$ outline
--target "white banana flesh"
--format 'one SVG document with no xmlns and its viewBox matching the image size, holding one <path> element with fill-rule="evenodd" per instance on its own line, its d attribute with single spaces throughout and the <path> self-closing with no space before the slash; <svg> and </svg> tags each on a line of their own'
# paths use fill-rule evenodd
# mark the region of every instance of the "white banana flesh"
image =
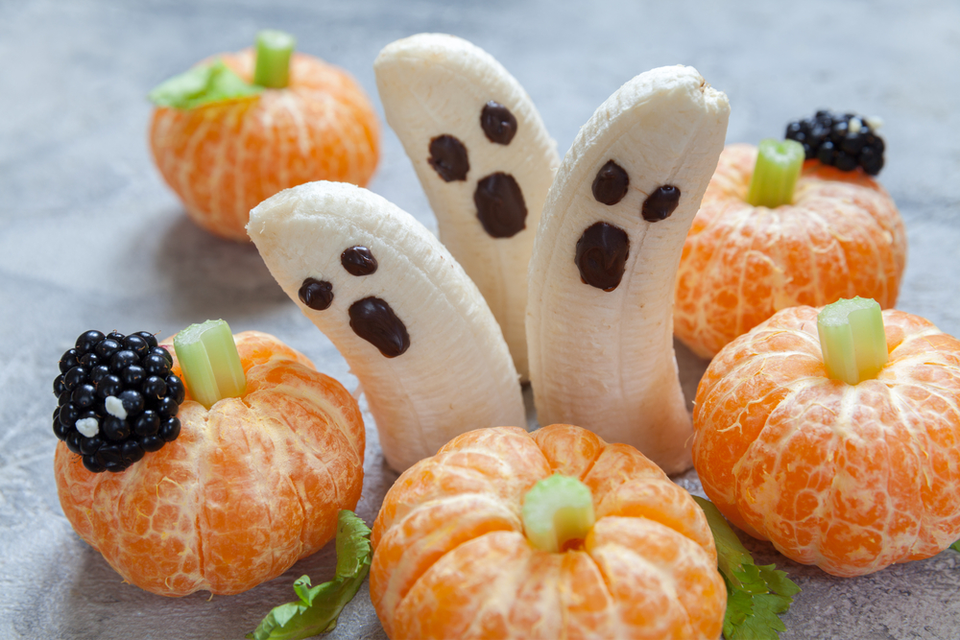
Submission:
<svg viewBox="0 0 960 640">
<path fill-rule="evenodd" d="M 530 266 L 527 328 L 532 385 L 539 424 L 569 423 L 588 428 L 606 440 L 635 446 L 670 474 L 690 468 L 692 425 L 681 388 L 673 345 L 672 316 L 674 285 L 684 241 L 723 147 L 730 107 L 725 95 L 709 86 L 692 67 L 675 66 L 653 69 L 634 78 L 612 95 L 584 125 L 561 165 L 545 205 Z"/>
<path fill-rule="evenodd" d="M 359 380 L 376 424 L 385 459 L 394 470 L 401 471 L 437 450 L 456 435 L 476 428 L 508 425 L 527 426 L 519 381 L 502 333 L 478 289 L 436 237 L 410 215 L 373 192 L 345 183 L 314 182 L 286 190 L 253 208 L 247 230 L 274 278 L 302 311 L 334 344 Z"/>
<path fill-rule="evenodd" d="M 403 144 L 436 217 L 440 239 L 476 283 L 500 325 L 522 379 L 527 380 L 527 351 L 525 329 L 525 310 L 527 295 L 527 270 L 541 210 L 559 162 L 556 147 L 532 101 L 514 77 L 489 54 L 465 40 L 445 34 L 419 34 L 391 43 L 381 51 L 374 64 L 379 95 L 384 106 L 386 120 Z"/>
</svg>

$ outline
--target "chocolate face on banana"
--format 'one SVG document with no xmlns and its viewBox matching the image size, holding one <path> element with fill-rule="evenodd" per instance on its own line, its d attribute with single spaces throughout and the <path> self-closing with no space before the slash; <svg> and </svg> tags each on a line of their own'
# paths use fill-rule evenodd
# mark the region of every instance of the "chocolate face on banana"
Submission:
<svg viewBox="0 0 960 640">
<path fill-rule="evenodd" d="M 386 300 L 375 296 L 368 296 L 352 303 L 348 309 L 349 325 L 356 335 L 375 346 L 385 358 L 393 358 L 405 353 L 410 345 L 410 338 L 404 322 L 400 319 Z M 333 286 L 329 281 L 309 277 L 303 280 L 298 292 L 298 297 L 305 305 L 314 310 L 323 311 L 330 307 L 334 299 Z M 341 265 L 348 274 L 359 277 L 371 275 L 377 271 L 378 263 L 371 250 L 364 245 L 354 245 L 344 250 L 340 256 Z"/>
<path fill-rule="evenodd" d="M 510 173 L 496 171 L 478 180 L 475 188 L 473 197 L 476 208 L 476 216 L 484 230 L 492 238 L 510 238 L 526 228 L 527 210 L 521 186 Z M 429 163 L 444 182 L 466 181 L 470 168 L 469 155 L 466 147 L 455 135 L 443 134 L 432 138 L 429 143 Z M 490 99 L 483 106 L 480 113 L 479 124 L 487 140 L 491 143 L 505 146 L 510 144 L 518 130 L 518 122 L 508 108 Z"/>
<path fill-rule="evenodd" d="M 587 227 L 575 244 L 575 261 L 583 283 L 607 292 L 615 290 L 623 278 L 629 253 L 630 242 L 628 232 L 615 224 L 602 221 Z M 630 182 L 628 172 L 611 158 L 598 170 L 592 184 L 592 194 L 595 201 L 606 206 L 612 206 L 621 202 L 628 194 Z M 662 185 L 645 198 L 641 207 L 641 217 L 648 222 L 657 222 L 668 218 L 679 205 L 680 189 L 671 185 Z"/>
</svg>

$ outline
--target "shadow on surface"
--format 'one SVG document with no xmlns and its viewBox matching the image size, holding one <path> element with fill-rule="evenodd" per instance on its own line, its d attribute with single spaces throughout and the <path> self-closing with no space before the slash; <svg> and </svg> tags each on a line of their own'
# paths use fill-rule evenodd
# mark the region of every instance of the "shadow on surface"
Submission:
<svg viewBox="0 0 960 640">
<path fill-rule="evenodd" d="M 157 272 L 169 280 L 170 289 L 176 292 L 169 302 L 178 313 L 188 317 L 242 317 L 255 316 L 276 306 L 291 304 L 289 299 L 270 274 L 253 243 L 239 243 L 219 238 L 195 225 L 182 209 L 169 212 L 170 225 L 164 230 L 155 257 Z"/>
</svg>

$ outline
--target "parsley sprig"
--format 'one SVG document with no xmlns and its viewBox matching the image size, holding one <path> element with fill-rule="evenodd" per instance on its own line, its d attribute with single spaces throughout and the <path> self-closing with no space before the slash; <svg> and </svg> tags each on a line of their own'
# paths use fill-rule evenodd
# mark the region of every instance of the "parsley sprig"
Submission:
<svg viewBox="0 0 960 640">
<path fill-rule="evenodd" d="M 293 587 L 300 600 L 275 607 L 264 619 L 255 631 L 245 636 L 251 640 L 300 640 L 331 631 L 336 627 L 338 617 L 343 608 L 354 596 L 369 572 L 372 553 L 369 537 L 371 532 L 362 519 L 349 510 L 341 510 L 339 514 L 336 542 L 337 562 L 335 579 L 311 588 L 310 578 L 305 575 L 295 581 Z"/>
<path fill-rule="evenodd" d="M 752 557 L 715 505 L 706 499 L 693 496 L 706 515 L 716 543 L 718 558 L 718 567 L 727 587 L 728 596 L 723 628 L 725 640 L 778 640 L 779 633 L 787 629 L 778 615 L 787 611 L 800 587 L 790 580 L 785 572 L 777 569 L 775 565 L 756 565 Z"/>
</svg>

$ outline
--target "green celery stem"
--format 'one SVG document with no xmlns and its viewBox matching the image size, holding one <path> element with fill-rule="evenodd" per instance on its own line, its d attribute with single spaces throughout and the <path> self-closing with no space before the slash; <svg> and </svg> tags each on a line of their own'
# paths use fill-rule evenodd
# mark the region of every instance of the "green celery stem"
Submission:
<svg viewBox="0 0 960 640">
<path fill-rule="evenodd" d="M 265 30 L 258 33 L 256 44 L 256 62 L 253 83 L 268 88 L 281 89 L 287 87 L 289 83 L 290 61 L 296 42 L 294 37 L 284 32 L 275 30 Z"/>
<path fill-rule="evenodd" d="M 888 354 L 881 310 L 879 304 L 874 300 L 857 297 L 852 299 L 841 299 L 832 304 L 825 306 L 818 316 L 817 324 L 824 364 L 829 377 L 853 385 L 865 380 L 875 379 L 888 360 Z"/>
<path fill-rule="evenodd" d="M 208 409 L 222 398 L 239 397 L 245 393 L 245 375 L 236 345 L 228 324 L 222 320 L 209 320 L 203 323 L 191 325 L 176 335 L 174 339 L 174 346 L 181 368 L 184 381 L 194 399 Z"/>
<path fill-rule="evenodd" d="M 773 139 L 766 139 L 759 142 L 757 159 L 749 187 L 747 201 L 750 205 L 774 208 L 784 205 L 792 204 L 795 185 L 800 174 L 805 156 L 803 146 L 798 142 L 791 140 L 778 141 Z"/>
<path fill-rule="evenodd" d="M 563 551 L 572 543 L 583 542 L 595 522 L 592 495 L 588 487 L 574 477 L 555 474 L 538 482 L 525 494 L 521 514 L 525 535 L 532 546 L 540 550 L 554 553 Z"/>
</svg>

